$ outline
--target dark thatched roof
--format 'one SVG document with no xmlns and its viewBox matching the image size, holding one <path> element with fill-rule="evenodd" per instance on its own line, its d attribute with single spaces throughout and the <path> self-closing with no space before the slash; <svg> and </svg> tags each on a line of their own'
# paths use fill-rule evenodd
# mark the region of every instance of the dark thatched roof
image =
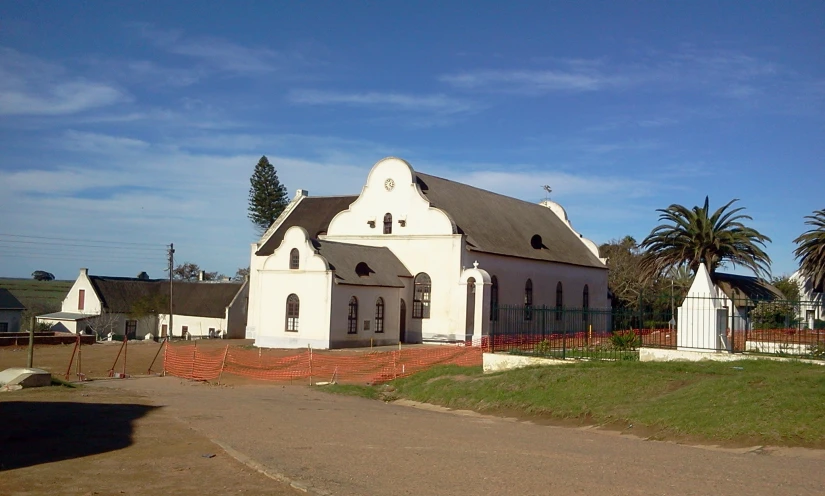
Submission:
<svg viewBox="0 0 825 496">
<path fill-rule="evenodd" d="M 0 310 L 25 310 L 26 308 L 10 291 L 4 288 L 0 288 Z"/>
<path fill-rule="evenodd" d="M 734 301 L 737 306 L 752 306 L 759 301 L 765 301 L 782 300 L 786 299 L 785 295 L 777 288 L 766 281 L 756 277 L 722 273 L 717 272 L 711 276 L 714 284 L 718 286 L 727 297 Z"/>
<path fill-rule="evenodd" d="M 175 281 L 173 289 L 174 314 L 219 318 L 224 317 L 226 308 L 242 288 L 243 283 L 211 283 Z M 156 301 L 168 301 L 169 293 L 169 280 L 148 280 L 128 278 L 97 276 L 89 276 L 97 294 L 101 298 L 104 308 L 113 313 L 130 313 L 136 302 L 145 298 L 152 298 Z M 168 308 L 159 309 L 159 313 L 168 313 Z"/>
<path fill-rule="evenodd" d="M 398 287 L 405 287 L 399 277 L 412 277 L 408 270 L 387 247 L 373 247 L 336 242 L 315 240 L 314 243 L 319 254 L 326 259 L 333 270 L 336 283 L 341 284 L 367 286 Z"/>
<path fill-rule="evenodd" d="M 263 244 L 257 251 L 255 255 L 264 256 L 271 255 L 283 240 L 284 233 L 291 227 L 296 226 L 304 227 L 310 238 L 317 238 L 320 233 L 326 233 L 330 222 L 336 214 L 348 208 L 358 197 L 354 196 L 331 196 L 329 197 L 304 197 L 288 215 L 277 229 Z"/>
<path fill-rule="evenodd" d="M 548 208 L 438 177 L 417 173 L 417 182 L 432 206 L 445 211 L 453 218 L 458 232 L 466 235 L 468 248 L 475 251 L 531 259 L 550 261 L 582 266 L 606 269 L 606 267 L 563 222 Z"/>
</svg>

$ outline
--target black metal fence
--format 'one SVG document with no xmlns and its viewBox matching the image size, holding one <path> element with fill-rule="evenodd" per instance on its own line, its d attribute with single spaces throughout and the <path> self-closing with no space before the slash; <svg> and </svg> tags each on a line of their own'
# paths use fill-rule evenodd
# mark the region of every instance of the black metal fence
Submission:
<svg viewBox="0 0 825 496">
<path fill-rule="evenodd" d="M 567 359 L 638 360 L 638 348 L 644 347 L 736 353 L 752 353 L 805 358 L 825 359 L 825 322 L 817 320 L 824 308 L 819 302 L 754 301 L 749 299 L 733 300 L 725 298 L 687 297 L 680 308 L 665 312 L 655 312 L 650 310 L 561 308 L 541 306 L 501 306 L 494 309 L 489 342 L 492 351 Z"/>
</svg>

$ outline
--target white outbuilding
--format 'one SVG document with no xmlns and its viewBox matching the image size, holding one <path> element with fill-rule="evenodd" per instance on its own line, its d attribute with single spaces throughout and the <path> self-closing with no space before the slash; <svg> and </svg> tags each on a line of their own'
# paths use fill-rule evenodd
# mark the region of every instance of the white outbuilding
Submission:
<svg viewBox="0 0 825 496">
<path fill-rule="evenodd" d="M 373 165 L 359 196 L 312 197 L 300 189 L 285 210 L 251 250 L 248 324 L 245 335 L 261 347 L 297 347 L 334 348 L 436 341 L 447 342 L 472 340 L 487 335 L 498 304 L 596 309 L 609 309 L 606 265 L 599 259 L 596 245 L 573 229 L 562 206 L 551 201 L 535 204 L 415 171 L 409 163 L 397 158 L 386 158 Z"/>
</svg>

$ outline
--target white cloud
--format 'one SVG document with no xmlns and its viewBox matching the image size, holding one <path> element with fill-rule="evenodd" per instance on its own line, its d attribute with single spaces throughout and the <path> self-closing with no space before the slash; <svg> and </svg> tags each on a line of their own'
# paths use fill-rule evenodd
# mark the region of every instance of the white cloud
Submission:
<svg viewBox="0 0 825 496">
<path fill-rule="evenodd" d="M 506 92 L 531 93 L 543 93 L 555 91 L 594 91 L 617 86 L 627 82 L 620 78 L 608 76 L 594 72 L 566 72 L 554 70 L 486 70 L 482 71 L 443 75 L 439 79 L 458 88 L 496 90 Z"/>
<path fill-rule="evenodd" d="M 75 77 L 67 77 L 63 68 L 56 64 L 52 64 L 7 48 L 0 48 L 0 115 L 31 116 L 49 116 L 74 114 L 89 110 L 108 106 L 129 99 L 124 92 L 108 83 Z"/>
<path fill-rule="evenodd" d="M 461 113 L 474 110 L 478 107 L 473 103 L 468 101 L 454 98 L 443 94 L 423 95 L 417 95 L 389 92 L 371 92 L 353 93 L 330 91 L 308 90 L 293 90 L 288 97 L 289 101 L 300 104 L 319 105 L 342 105 L 399 109 L 407 111 L 434 112 L 450 114 Z"/>
<path fill-rule="evenodd" d="M 212 69 L 230 73 L 251 75 L 278 71 L 289 65 L 303 60 L 299 54 L 273 50 L 265 47 L 250 47 L 235 43 L 221 38 L 200 36 L 188 36 L 179 30 L 166 30 L 158 28 L 150 24 L 136 23 L 131 25 L 137 29 L 138 34 L 158 47 L 170 53 L 187 57 L 197 60 Z"/>
<path fill-rule="evenodd" d="M 711 95 L 742 100 L 755 98 L 767 93 L 776 81 L 791 81 L 796 85 L 803 84 L 804 78 L 783 68 L 778 64 L 741 53 L 727 50 L 700 50 L 688 47 L 674 53 L 656 53 L 628 62 L 609 62 L 602 60 L 588 60 L 547 59 L 540 62 L 546 68 L 478 69 L 440 75 L 439 80 L 457 88 L 489 92 L 537 95 L 559 92 L 619 91 L 631 88 L 661 91 L 699 91 Z"/>
</svg>

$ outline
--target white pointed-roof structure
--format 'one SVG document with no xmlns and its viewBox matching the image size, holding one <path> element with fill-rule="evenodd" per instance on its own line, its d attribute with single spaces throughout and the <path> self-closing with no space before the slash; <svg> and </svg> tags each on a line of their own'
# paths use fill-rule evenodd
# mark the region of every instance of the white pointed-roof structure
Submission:
<svg viewBox="0 0 825 496">
<path fill-rule="evenodd" d="M 728 341 L 726 329 L 727 317 L 727 310 L 718 297 L 716 288 L 704 263 L 700 263 L 692 284 L 678 312 L 677 341 L 677 349 L 681 350 L 704 351 L 708 352 L 722 351 L 728 348 Z"/>
</svg>

